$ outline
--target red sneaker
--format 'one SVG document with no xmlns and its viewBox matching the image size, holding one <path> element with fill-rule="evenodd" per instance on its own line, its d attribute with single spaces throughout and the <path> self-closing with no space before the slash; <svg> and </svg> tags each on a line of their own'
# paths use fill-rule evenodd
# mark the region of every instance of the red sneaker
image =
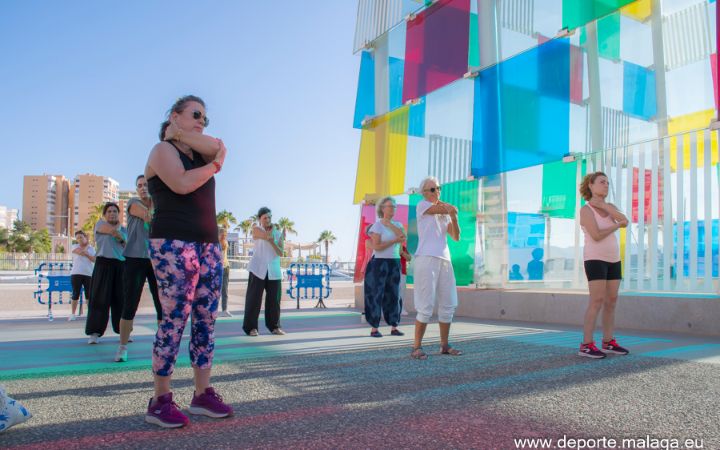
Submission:
<svg viewBox="0 0 720 450">
<path fill-rule="evenodd" d="M 233 408 L 229 405 L 223 402 L 222 397 L 211 387 L 207 387 L 205 392 L 199 395 L 195 394 L 188 410 L 191 414 L 199 415 L 203 415 L 214 418 L 222 418 L 230 416 L 233 414 Z"/>
<path fill-rule="evenodd" d="M 625 355 L 629 354 L 629 350 L 623 347 L 618 344 L 614 337 L 611 341 L 602 343 L 602 352 L 616 354 L 621 355 Z"/>
<path fill-rule="evenodd" d="M 586 344 L 580 344 L 580 349 L 578 355 L 590 358 L 597 359 L 605 358 L 607 356 L 595 346 L 594 341 Z"/>
<path fill-rule="evenodd" d="M 179 428 L 189 424 L 189 419 L 180 410 L 178 406 L 173 400 L 173 394 L 169 393 L 159 397 L 155 402 L 151 399 L 148 405 L 145 421 L 165 428 Z"/>
</svg>

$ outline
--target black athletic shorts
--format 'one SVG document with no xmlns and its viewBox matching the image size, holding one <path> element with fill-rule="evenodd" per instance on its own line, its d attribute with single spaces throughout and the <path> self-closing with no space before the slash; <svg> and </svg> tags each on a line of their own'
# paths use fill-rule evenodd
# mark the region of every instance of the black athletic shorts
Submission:
<svg viewBox="0 0 720 450">
<path fill-rule="evenodd" d="M 614 263 L 598 260 L 585 260 L 584 265 L 585 271 L 588 281 L 601 280 L 618 280 L 622 279 L 622 270 L 620 261 Z"/>
<path fill-rule="evenodd" d="M 89 276 L 78 274 L 71 274 L 71 282 L 72 290 L 71 299 L 76 301 L 80 299 L 81 287 L 83 290 L 86 301 L 89 299 L 91 283 L 91 276 Z"/>
</svg>

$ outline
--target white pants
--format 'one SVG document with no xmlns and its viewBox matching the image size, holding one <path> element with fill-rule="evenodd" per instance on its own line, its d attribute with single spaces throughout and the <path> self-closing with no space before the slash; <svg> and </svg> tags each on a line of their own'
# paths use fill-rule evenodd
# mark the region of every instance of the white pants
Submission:
<svg viewBox="0 0 720 450">
<path fill-rule="evenodd" d="M 445 323 L 451 323 L 458 302 L 455 276 L 451 262 L 437 257 L 427 256 L 419 256 L 415 257 L 414 272 L 414 305 L 417 311 L 416 321 L 428 323 L 433 314 L 436 304 L 438 309 L 438 321 Z"/>
</svg>

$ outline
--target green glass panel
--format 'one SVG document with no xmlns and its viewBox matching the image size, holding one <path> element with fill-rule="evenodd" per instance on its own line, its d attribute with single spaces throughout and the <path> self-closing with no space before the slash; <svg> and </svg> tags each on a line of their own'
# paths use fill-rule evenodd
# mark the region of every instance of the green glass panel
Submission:
<svg viewBox="0 0 720 450">
<path fill-rule="evenodd" d="M 577 166 L 578 162 L 567 163 L 559 162 L 548 163 L 543 165 L 542 192 L 542 212 L 553 218 L 574 218 L 576 197 L 578 193 L 576 178 Z M 585 175 L 586 167 L 585 161 L 582 161 L 581 176 Z"/>
<path fill-rule="evenodd" d="M 448 244 L 456 280 L 457 286 L 465 286 L 474 283 L 474 265 L 476 238 L 476 224 L 478 209 L 478 197 L 479 181 L 459 181 L 442 185 L 442 200 L 458 207 L 458 221 L 461 232 L 461 239 L 457 243 L 448 237 Z M 417 248 L 418 239 L 417 228 L 416 206 L 422 199 L 422 195 L 412 194 L 409 200 L 408 223 L 408 250 L 412 255 Z M 413 277 L 412 270 L 408 270 L 407 279 L 407 284 L 413 284 Z"/>
<path fill-rule="evenodd" d="M 417 249 L 418 241 L 416 206 L 422 200 L 422 196 L 419 194 L 412 194 L 409 196 L 408 219 L 408 224 L 407 245 L 408 251 L 412 256 Z M 408 268 L 406 282 L 408 284 L 413 284 L 413 280 L 412 265 L 409 265 Z"/>
<path fill-rule="evenodd" d="M 457 286 L 466 286 L 474 283 L 474 268 L 476 237 L 476 225 L 478 210 L 478 197 L 479 183 L 477 179 L 473 181 L 459 181 L 451 183 L 447 183 L 442 186 L 442 200 L 456 206 L 459 210 L 458 221 L 460 228 L 460 240 L 456 242 L 448 237 L 448 244 L 456 280 Z"/>
<path fill-rule="evenodd" d="M 621 14 L 618 12 L 607 16 L 597 21 L 598 43 L 598 47 L 599 55 L 604 58 L 616 61 L 620 59 L 620 22 Z M 583 26 L 580 33 L 580 44 L 584 47 L 586 40 L 586 30 Z"/>
<path fill-rule="evenodd" d="M 468 67 L 477 67 L 480 65 L 479 52 L 478 19 L 478 15 L 474 13 L 470 14 L 469 44 Z"/>
<path fill-rule="evenodd" d="M 591 21 L 600 18 L 617 10 L 621 7 L 634 2 L 636 0 L 563 0 L 562 23 L 564 28 L 573 29 L 582 26 Z"/>
</svg>

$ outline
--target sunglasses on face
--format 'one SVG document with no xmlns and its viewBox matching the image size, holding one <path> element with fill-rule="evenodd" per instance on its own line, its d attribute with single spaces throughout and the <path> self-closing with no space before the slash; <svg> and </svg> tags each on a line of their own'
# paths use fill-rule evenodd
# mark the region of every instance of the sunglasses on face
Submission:
<svg viewBox="0 0 720 450">
<path fill-rule="evenodd" d="M 208 127 L 209 123 L 209 119 L 205 115 L 204 117 L 203 113 L 197 110 L 194 110 L 192 114 L 193 118 L 193 119 L 197 120 L 202 118 L 203 120 L 203 125 L 204 127 Z"/>
<path fill-rule="evenodd" d="M 438 192 L 438 194 L 441 190 L 441 188 L 439 185 L 437 188 L 433 187 L 434 188 L 427 189 L 424 191 L 428 191 L 432 193 Z"/>
</svg>

